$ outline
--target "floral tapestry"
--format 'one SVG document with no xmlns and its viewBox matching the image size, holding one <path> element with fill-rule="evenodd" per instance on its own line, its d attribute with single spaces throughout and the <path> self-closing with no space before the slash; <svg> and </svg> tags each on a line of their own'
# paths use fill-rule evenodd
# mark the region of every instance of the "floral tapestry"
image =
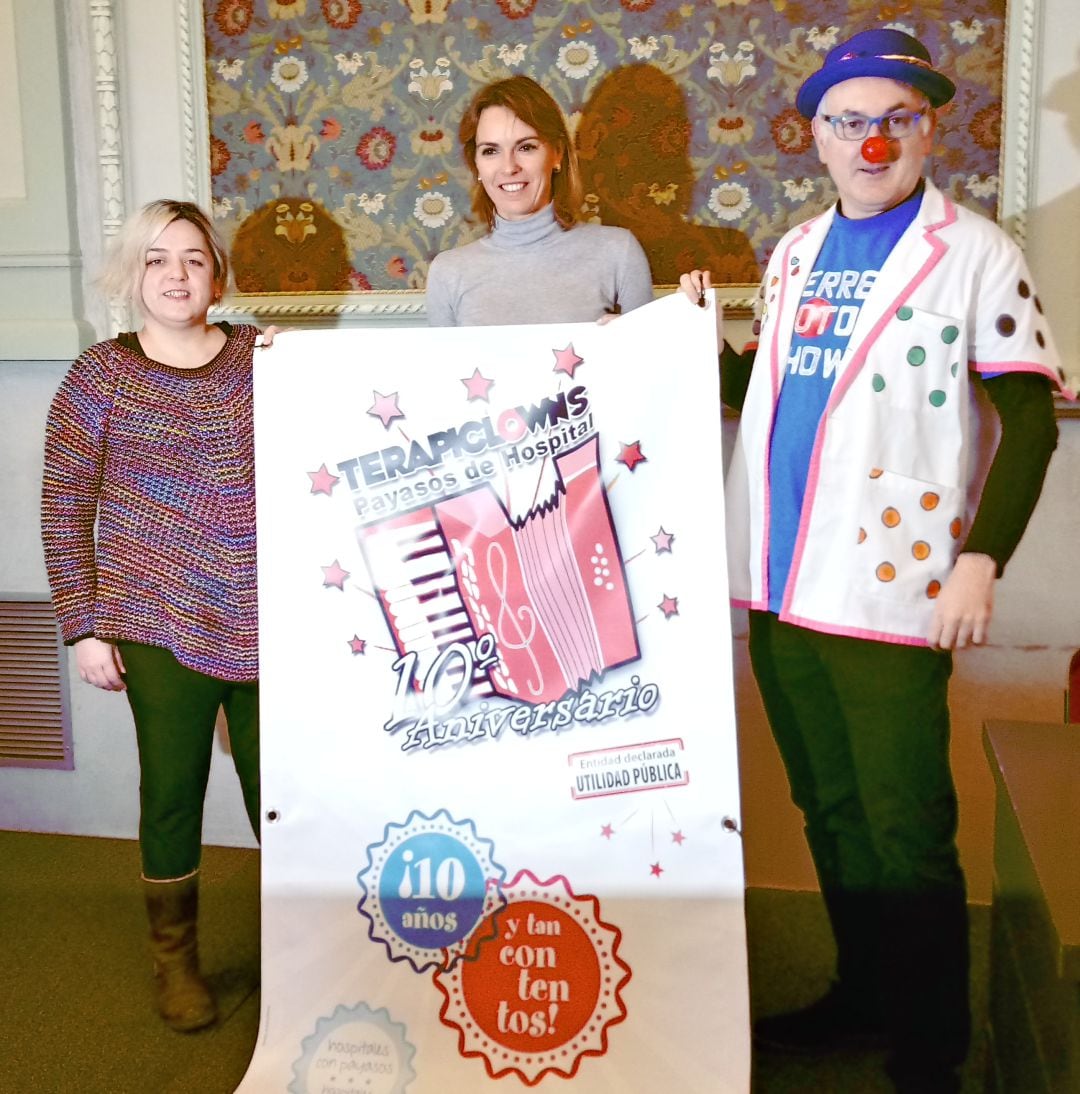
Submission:
<svg viewBox="0 0 1080 1094">
<path fill-rule="evenodd" d="M 826 207 L 835 197 L 814 149 L 809 124 L 794 109 L 795 91 L 834 45 L 861 28 L 888 25 L 916 35 L 958 87 L 954 101 L 942 108 L 929 173 L 952 198 L 993 218 L 997 204 L 1005 0 L 843 0 L 565 0 L 205 0 L 212 213 L 230 242 L 239 291 L 246 293 L 326 293 L 423 288 L 432 256 L 481 234 L 468 218 L 473 172 L 461 160 L 456 130 L 465 106 L 479 85 L 520 72 L 538 79 L 561 105 L 579 150 L 586 192 L 582 217 L 631 228 L 649 254 L 655 283 L 671 284 L 684 269 L 707 264 L 724 284 L 755 284 L 772 248 L 787 228 Z"/>
</svg>

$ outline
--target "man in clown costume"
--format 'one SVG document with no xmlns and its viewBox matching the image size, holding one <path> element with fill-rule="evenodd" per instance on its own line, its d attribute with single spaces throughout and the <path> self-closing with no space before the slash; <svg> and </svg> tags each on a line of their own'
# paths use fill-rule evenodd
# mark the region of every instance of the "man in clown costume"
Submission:
<svg viewBox="0 0 1080 1094">
<path fill-rule="evenodd" d="M 957 1092 L 970 1038 L 966 890 L 956 845 L 957 799 L 949 763 L 948 683 L 954 649 L 986 641 L 995 587 L 1036 503 L 1057 435 L 1051 399 L 1056 386 L 1070 396 L 1023 254 L 995 224 L 953 203 L 922 174 L 937 123 L 935 113 L 956 91 L 919 41 L 898 29 L 869 29 L 836 46 L 799 90 L 796 106 L 812 123 L 816 146 L 840 197 L 831 210 L 792 229 L 775 248 L 762 284 L 756 354 L 721 353 L 723 397 L 743 411 L 727 482 L 728 557 L 733 601 L 749 610 L 749 647 L 753 669 L 806 831 L 837 945 L 837 974 L 827 994 L 799 1011 L 758 1019 L 753 1035 L 759 1048 L 811 1054 L 869 1045 L 888 1047 L 887 1072 L 901 1094 Z M 976 392 L 996 409 L 1001 439 L 987 473 L 978 460 Z M 710 274 L 696 270 L 682 277 L 683 291 L 702 303 Z"/>
</svg>

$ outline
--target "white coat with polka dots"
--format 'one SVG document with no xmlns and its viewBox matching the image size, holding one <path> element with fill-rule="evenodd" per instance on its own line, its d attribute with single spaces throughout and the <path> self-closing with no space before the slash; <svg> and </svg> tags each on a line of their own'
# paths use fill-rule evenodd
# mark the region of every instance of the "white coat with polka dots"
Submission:
<svg viewBox="0 0 1080 1094">
<path fill-rule="evenodd" d="M 780 619 L 815 630 L 908 644 L 925 644 L 935 599 L 967 534 L 985 471 L 974 457 L 980 424 L 968 372 L 1042 372 L 1069 395 L 1056 351 L 1022 253 L 1000 228 L 980 215 L 956 205 L 928 181 L 920 209 L 883 266 L 861 310 L 815 437 L 802 513 Z M 762 610 L 768 606 L 769 442 L 796 315 L 805 285 L 835 214 L 835 208 L 789 231 L 774 251 L 761 287 L 759 344 L 726 485 L 729 570 L 733 602 Z"/>
</svg>

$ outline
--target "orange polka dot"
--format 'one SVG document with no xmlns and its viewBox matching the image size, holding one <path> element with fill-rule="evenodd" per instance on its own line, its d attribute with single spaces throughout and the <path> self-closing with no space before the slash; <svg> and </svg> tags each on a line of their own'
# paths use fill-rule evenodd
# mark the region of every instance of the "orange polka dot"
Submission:
<svg viewBox="0 0 1080 1094">
<path fill-rule="evenodd" d="M 961 518 L 958 517 L 953 519 L 949 527 L 950 533 L 954 539 L 958 539 L 962 530 L 962 523 Z"/>
<path fill-rule="evenodd" d="M 926 588 L 926 594 L 928 598 L 933 599 L 937 597 L 941 588 L 940 581 L 934 580 L 929 582 Z"/>
<path fill-rule="evenodd" d="M 892 528 L 898 526 L 901 522 L 901 515 L 894 507 L 887 507 L 882 513 L 882 521 L 885 526 Z"/>
<path fill-rule="evenodd" d="M 870 470 L 869 476 L 871 479 L 875 479 L 880 478 L 884 471 L 880 468 L 874 468 Z"/>
<path fill-rule="evenodd" d="M 929 511 L 936 508 L 940 501 L 940 496 L 936 493 L 927 491 L 921 496 L 920 501 L 923 509 Z"/>
<path fill-rule="evenodd" d="M 860 528 L 859 530 L 857 542 L 861 544 L 866 540 L 867 536 L 866 530 L 864 528 Z"/>
<path fill-rule="evenodd" d="M 890 582 L 895 578 L 896 574 L 895 567 L 889 562 L 883 562 L 876 568 L 876 575 L 879 581 L 884 582 Z"/>
<path fill-rule="evenodd" d="M 914 558 L 921 561 L 926 559 L 930 556 L 931 550 L 930 546 L 926 541 L 918 540 L 912 546 L 912 554 Z"/>
</svg>

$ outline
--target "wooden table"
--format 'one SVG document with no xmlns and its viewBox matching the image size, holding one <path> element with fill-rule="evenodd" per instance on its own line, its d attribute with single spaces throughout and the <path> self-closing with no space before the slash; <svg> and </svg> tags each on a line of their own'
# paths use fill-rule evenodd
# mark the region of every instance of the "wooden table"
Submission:
<svg viewBox="0 0 1080 1094">
<path fill-rule="evenodd" d="M 984 744 L 996 783 L 987 1091 L 996 1094 L 1078 1094 L 1080 1090 L 1080 725 L 990 721 L 984 727 Z"/>
</svg>

